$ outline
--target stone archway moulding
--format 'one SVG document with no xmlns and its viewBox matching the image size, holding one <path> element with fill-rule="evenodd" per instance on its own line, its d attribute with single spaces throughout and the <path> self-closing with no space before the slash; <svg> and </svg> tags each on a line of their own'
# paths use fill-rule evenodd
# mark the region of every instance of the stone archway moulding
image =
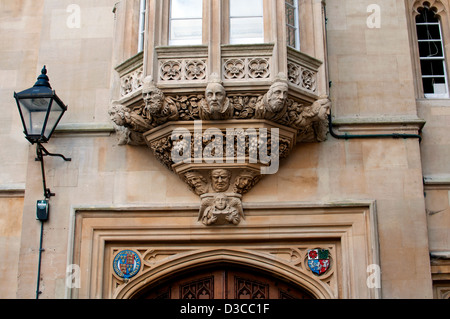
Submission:
<svg viewBox="0 0 450 319">
<path fill-rule="evenodd" d="M 253 267 L 257 269 L 262 270 L 281 276 L 303 288 L 319 299 L 328 299 L 333 298 L 334 294 L 328 286 L 322 282 L 306 275 L 302 272 L 281 262 L 268 258 L 263 254 L 259 254 L 247 251 L 235 249 L 220 249 L 216 250 L 210 250 L 197 252 L 180 257 L 167 263 L 161 265 L 139 277 L 126 285 L 113 296 L 114 299 L 129 299 L 153 282 L 156 282 L 166 277 L 170 277 L 177 273 L 189 270 L 201 266 L 227 262 L 231 264 L 241 265 Z"/>
<path fill-rule="evenodd" d="M 381 298 L 381 288 L 367 287 L 368 265 L 379 264 L 375 201 L 345 203 L 304 203 L 300 202 L 276 203 L 246 203 L 245 208 L 248 213 L 245 220 L 237 226 L 219 225 L 207 228 L 195 219 L 198 208 L 196 204 L 168 206 L 164 204 L 148 207 L 79 207 L 73 209 L 68 263 L 80 266 L 80 288 L 66 288 L 66 298 L 90 299 L 129 298 L 154 282 L 181 271 L 219 263 L 229 263 L 262 269 L 295 283 L 319 298 Z M 113 259 L 121 250 L 133 250 L 142 259 L 142 267 L 134 277 L 125 280 L 115 275 L 113 268 Z M 314 275 L 307 266 L 307 250 L 317 248 L 324 248 L 330 251 L 331 267 L 321 276 Z"/>
</svg>

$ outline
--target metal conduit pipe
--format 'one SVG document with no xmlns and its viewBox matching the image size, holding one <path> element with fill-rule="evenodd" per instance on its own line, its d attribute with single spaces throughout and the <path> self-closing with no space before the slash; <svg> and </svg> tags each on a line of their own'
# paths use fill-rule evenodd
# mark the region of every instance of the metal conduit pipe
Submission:
<svg viewBox="0 0 450 319">
<path fill-rule="evenodd" d="M 337 133 L 333 131 L 333 125 L 332 120 L 331 109 L 328 115 L 328 123 L 330 135 L 337 139 L 351 139 L 374 138 L 405 138 L 403 139 L 411 138 L 415 138 L 419 139 L 419 144 L 422 140 L 422 137 L 418 134 L 404 134 L 400 133 L 382 134 L 350 134 L 346 133 L 342 134 L 337 134 Z"/>
<path fill-rule="evenodd" d="M 337 139 L 353 139 L 376 138 L 405 138 L 403 139 L 410 138 L 415 138 L 419 139 L 420 144 L 423 138 L 418 134 L 403 134 L 399 133 L 383 134 L 350 134 L 346 133 L 342 134 L 338 134 L 333 131 L 333 125 L 332 120 L 331 107 L 328 116 L 328 121 L 329 131 L 331 136 Z M 329 56 L 328 47 L 328 34 L 327 30 L 328 24 L 328 20 L 326 11 L 326 7 L 324 4 L 323 8 L 325 23 L 325 37 L 326 51 L 327 61 Z M 326 71 L 329 79 L 330 79 L 330 72 L 327 66 Z M 331 80 L 329 80 L 329 88 L 333 85 Z M 328 92 L 329 97 L 331 101 L 331 92 Z"/>
</svg>

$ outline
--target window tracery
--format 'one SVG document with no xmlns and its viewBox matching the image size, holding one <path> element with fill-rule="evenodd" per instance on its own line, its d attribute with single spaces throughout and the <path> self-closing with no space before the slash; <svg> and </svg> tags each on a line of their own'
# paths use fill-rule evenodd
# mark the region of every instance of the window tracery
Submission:
<svg viewBox="0 0 450 319">
<path fill-rule="evenodd" d="M 417 98 L 449 98 L 448 77 L 448 68 L 449 66 L 445 46 L 445 40 L 450 34 L 447 3 L 437 0 L 409 0 L 410 14 L 409 18 L 410 24 L 411 45 L 415 75 Z"/>
<path fill-rule="evenodd" d="M 445 58 L 442 34 L 441 25 L 440 21 L 433 10 L 426 5 L 418 10 L 419 13 L 416 17 L 416 26 L 418 41 L 419 53 L 422 77 L 423 88 L 425 97 L 448 97 L 448 92 L 447 73 L 445 63 Z"/>
</svg>

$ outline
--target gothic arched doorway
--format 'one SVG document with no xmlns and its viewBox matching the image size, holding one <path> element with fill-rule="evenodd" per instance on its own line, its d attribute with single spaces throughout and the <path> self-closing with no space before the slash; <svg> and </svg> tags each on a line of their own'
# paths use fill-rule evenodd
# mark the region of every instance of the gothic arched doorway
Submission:
<svg viewBox="0 0 450 319">
<path fill-rule="evenodd" d="M 211 267 L 199 269 L 194 271 L 184 272 L 166 280 L 157 282 L 137 293 L 134 297 L 140 299 L 313 299 L 314 297 L 304 289 L 277 277 L 270 273 L 244 267 L 240 267 L 233 265 L 223 264 Z"/>
</svg>

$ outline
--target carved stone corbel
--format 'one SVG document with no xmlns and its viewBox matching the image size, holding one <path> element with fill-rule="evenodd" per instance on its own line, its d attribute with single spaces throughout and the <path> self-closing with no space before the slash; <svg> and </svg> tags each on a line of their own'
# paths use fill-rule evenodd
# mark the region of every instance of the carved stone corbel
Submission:
<svg viewBox="0 0 450 319">
<path fill-rule="evenodd" d="M 190 190 L 201 198 L 198 220 L 205 225 L 239 225 L 245 217 L 242 207 L 242 197 L 250 191 L 262 178 L 264 174 L 274 174 L 278 170 L 279 160 L 288 157 L 297 142 L 316 142 L 324 141 L 328 132 L 328 115 L 331 102 L 327 97 L 319 98 L 313 102 L 306 102 L 289 95 L 289 81 L 284 73 L 280 73 L 273 82 L 265 94 L 251 93 L 247 94 L 239 92 L 229 95 L 215 73 L 210 76 L 204 94 L 180 95 L 166 96 L 163 91 L 156 86 L 151 76 L 144 78 L 140 95 L 114 102 L 109 111 L 110 117 L 114 124 L 120 144 L 140 145 L 147 144 L 157 159 L 168 169 L 177 174 Z M 276 166 L 274 171 L 266 170 Z"/>
</svg>

